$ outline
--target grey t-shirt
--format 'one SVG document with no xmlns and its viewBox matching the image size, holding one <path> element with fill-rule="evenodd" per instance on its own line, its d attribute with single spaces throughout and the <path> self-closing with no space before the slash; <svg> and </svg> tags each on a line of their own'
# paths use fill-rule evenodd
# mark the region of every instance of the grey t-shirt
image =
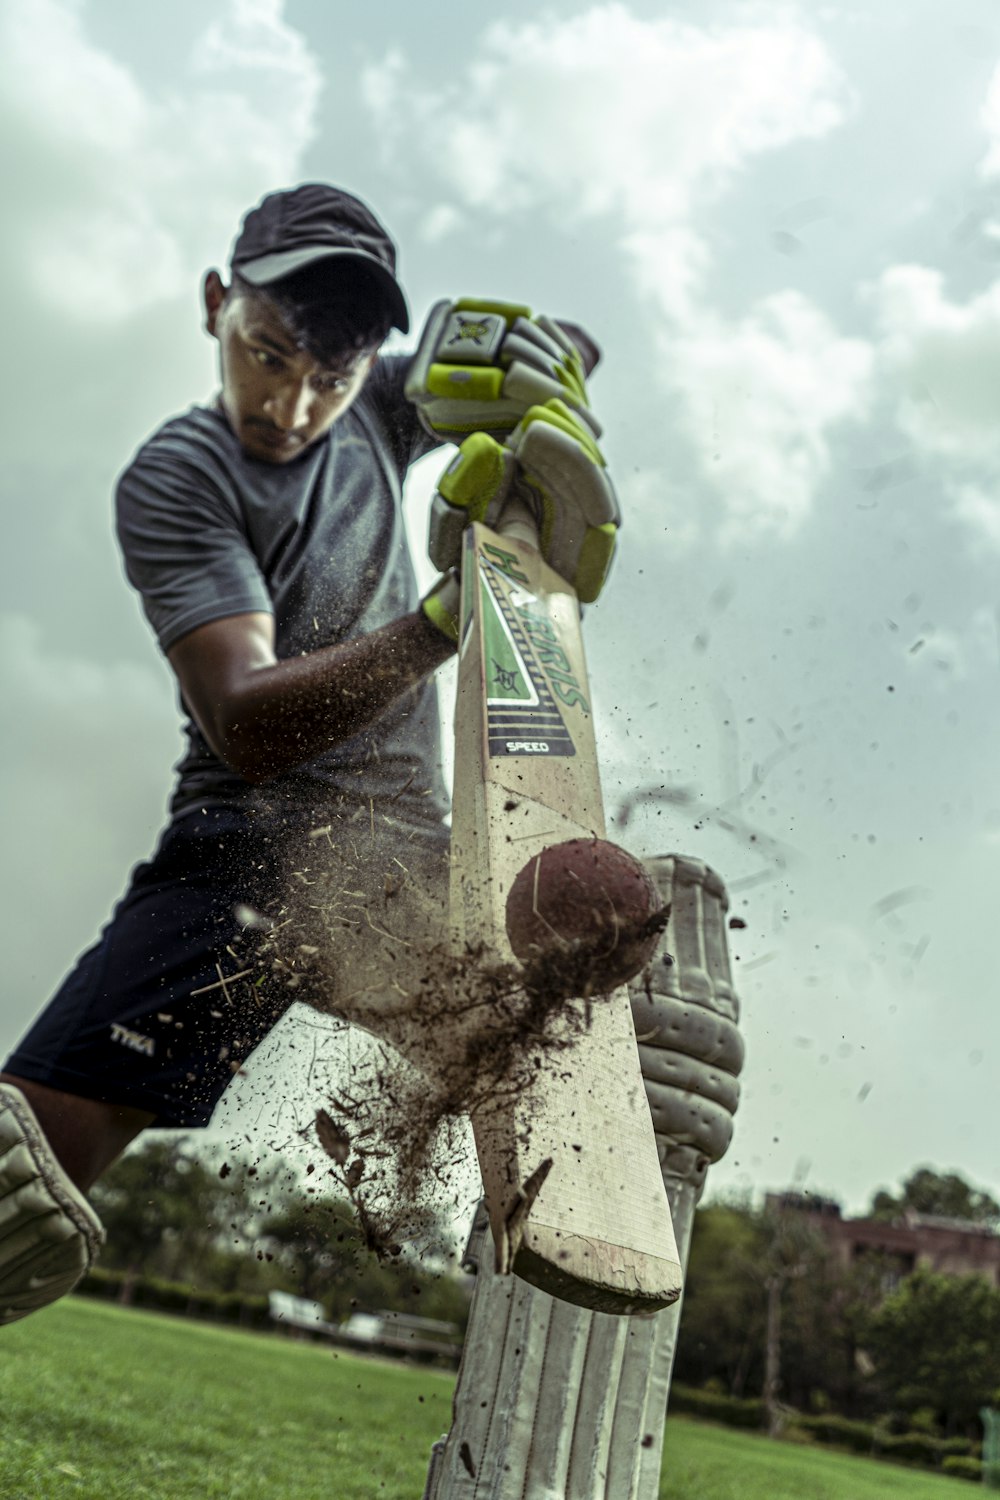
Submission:
<svg viewBox="0 0 1000 1500">
<path fill-rule="evenodd" d="M 163 425 L 142 447 L 119 479 L 116 498 L 118 532 L 126 570 L 164 652 L 190 630 L 219 618 L 243 612 L 268 612 L 274 615 L 277 657 L 286 658 L 368 633 L 416 608 L 418 595 L 401 514 L 401 483 L 409 464 L 434 446 L 402 392 L 407 357 L 378 358 L 360 396 L 323 439 L 290 465 L 272 465 L 247 457 L 218 407 L 196 407 Z M 402 815 L 439 819 L 447 804 L 441 775 L 437 691 L 430 680 L 397 702 L 374 726 L 256 789 L 216 758 L 189 714 L 185 728 L 188 743 L 170 805 L 174 816 L 209 805 L 321 812 L 332 803 L 365 804 L 371 799 L 393 799 Z"/>
</svg>

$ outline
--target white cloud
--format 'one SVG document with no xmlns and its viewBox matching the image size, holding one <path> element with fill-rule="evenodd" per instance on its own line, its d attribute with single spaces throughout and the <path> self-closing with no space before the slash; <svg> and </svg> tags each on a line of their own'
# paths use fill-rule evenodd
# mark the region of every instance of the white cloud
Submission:
<svg viewBox="0 0 1000 1500">
<path fill-rule="evenodd" d="M 992 492 L 980 485 L 964 483 L 953 488 L 954 514 L 966 526 L 977 541 L 992 551 L 1000 553 L 1000 475 Z"/>
<path fill-rule="evenodd" d="M 766 299 L 734 322 L 711 310 L 705 294 L 711 258 L 698 217 L 760 154 L 830 133 L 854 108 L 851 90 L 823 43 L 782 7 L 760 12 L 754 24 L 709 27 L 672 18 L 642 19 L 620 3 L 598 4 L 568 20 L 494 23 L 470 52 L 474 59 L 460 81 L 435 88 L 414 80 L 398 49 L 364 76 L 365 97 L 388 156 L 406 168 L 413 151 L 436 170 L 450 199 L 465 204 L 467 221 L 480 235 L 486 222 L 506 219 L 513 235 L 541 214 L 571 226 L 587 220 L 618 244 L 660 350 L 657 376 L 676 404 L 677 418 L 724 513 L 726 535 L 788 535 L 802 519 L 829 467 L 828 428 L 865 408 L 870 360 L 868 346 L 844 338 L 805 297 L 788 293 Z"/>
<path fill-rule="evenodd" d="M 939 467 L 941 486 L 950 503 L 950 515 L 962 525 L 973 547 L 993 553 L 1000 551 L 1000 424 L 997 420 L 997 392 L 1000 387 L 1000 280 L 963 302 L 949 297 L 942 272 L 922 265 L 898 265 L 885 272 L 871 291 L 880 336 L 878 358 L 884 388 L 894 405 L 896 422 L 920 454 Z"/>
<path fill-rule="evenodd" d="M 687 324 L 703 310 L 703 289 L 712 262 L 707 245 L 690 224 L 679 224 L 641 229 L 622 237 L 621 246 L 631 263 L 638 293 L 644 304 L 659 310 L 664 318 L 674 324 Z"/>
<path fill-rule="evenodd" d="M 677 422 L 690 443 L 705 487 L 714 494 L 724 516 L 718 533 L 722 542 L 747 542 L 790 536 L 808 514 L 817 491 L 832 467 L 830 432 L 837 424 L 866 415 L 872 392 L 873 350 L 866 341 L 845 337 L 813 302 L 796 291 L 780 292 L 754 302 L 741 318 L 725 318 L 710 305 L 704 292 L 709 257 L 705 245 L 691 226 L 677 225 L 667 229 L 633 234 L 626 242 L 646 305 L 661 312 L 657 333 L 660 378 L 674 400 Z M 684 542 L 701 536 L 700 528 L 689 528 Z"/>
<path fill-rule="evenodd" d="M 872 293 L 881 336 L 880 358 L 897 404 L 897 423 L 921 450 L 960 461 L 1000 464 L 1000 425 L 997 421 L 997 391 L 1000 386 L 1000 280 L 963 304 L 948 298 L 942 273 L 921 265 L 897 265 L 884 273 Z"/>
<path fill-rule="evenodd" d="M 816 490 L 831 469 L 828 428 L 862 413 L 867 396 L 873 354 L 867 343 L 842 337 L 818 308 L 796 292 L 783 292 L 759 301 L 743 319 L 731 324 L 707 311 L 694 314 L 680 331 L 663 335 L 664 358 L 672 358 L 674 376 L 685 398 L 682 419 L 700 457 L 704 479 L 715 489 L 728 514 L 722 532 L 723 541 L 743 542 L 767 535 L 790 535 L 807 513 Z"/>
<path fill-rule="evenodd" d="M 192 76 L 206 78 L 205 92 L 187 93 L 184 113 L 190 118 L 192 139 L 188 144 L 208 154 L 208 166 L 229 169 L 244 162 L 269 189 L 296 172 L 302 151 L 314 137 L 316 109 L 322 87 L 321 69 L 302 38 L 283 18 L 285 0 L 229 0 L 222 19 L 214 21 L 192 47 Z"/>
<path fill-rule="evenodd" d="M 460 228 L 462 216 L 457 208 L 451 203 L 439 203 L 426 212 L 420 231 L 421 237 L 427 244 L 435 244 L 446 238 Z"/>
<path fill-rule="evenodd" d="M 981 169 L 984 176 L 994 176 L 1000 173 L 1000 64 L 998 64 L 991 78 L 981 112 L 981 122 L 990 141 Z"/>
<path fill-rule="evenodd" d="M 623 558 L 633 552 L 637 557 L 651 541 L 655 543 L 662 533 L 671 551 L 685 550 L 695 545 L 701 536 L 698 521 L 692 510 L 690 488 L 680 483 L 671 473 L 668 461 L 659 466 L 644 466 L 625 470 L 615 479 L 625 524 L 618 548 Z M 634 531 L 628 520 L 633 515 L 649 518 L 638 536 Z"/>
<path fill-rule="evenodd" d="M 648 230 L 685 219 L 697 194 L 715 191 L 752 157 L 795 140 L 823 135 L 839 123 L 851 106 L 848 88 L 820 41 L 782 13 L 771 24 L 708 28 L 669 18 L 642 20 L 621 3 L 599 4 L 568 20 L 492 24 L 474 48 L 475 58 L 460 80 L 435 91 L 412 81 L 397 50 L 364 75 L 366 98 L 391 153 L 417 129 L 421 148 L 464 201 L 486 212 L 503 212 L 512 205 L 539 204 L 562 219 L 618 212 L 626 231 Z"/>
<path fill-rule="evenodd" d="M 318 66 L 301 38 L 283 19 L 283 0 L 228 0 L 200 38 L 192 38 L 191 64 L 170 88 L 149 92 L 127 68 L 88 39 L 83 8 L 70 0 L 23 0 L 0 11 L 0 123 L 6 143 L 1 162 L 11 185 L 6 215 L 8 268 L 29 281 L 43 300 L 81 318 L 112 321 L 186 290 L 192 277 L 230 241 L 238 214 L 266 190 L 297 176 L 303 150 L 312 138 L 321 80 Z"/>
</svg>

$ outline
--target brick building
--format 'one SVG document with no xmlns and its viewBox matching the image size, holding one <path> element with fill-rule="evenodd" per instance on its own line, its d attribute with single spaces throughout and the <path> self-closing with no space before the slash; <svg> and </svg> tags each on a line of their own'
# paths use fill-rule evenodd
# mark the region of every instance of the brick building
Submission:
<svg viewBox="0 0 1000 1500">
<path fill-rule="evenodd" d="M 896 1282 L 919 1267 L 943 1275 L 984 1275 L 992 1285 L 1000 1287 L 1000 1236 L 990 1228 L 972 1222 L 907 1211 L 893 1221 L 869 1218 L 844 1218 L 838 1203 L 805 1193 L 767 1194 L 767 1211 L 803 1214 L 812 1226 L 828 1237 L 844 1269 L 866 1256 L 878 1256 L 883 1264 L 888 1282 Z"/>
</svg>

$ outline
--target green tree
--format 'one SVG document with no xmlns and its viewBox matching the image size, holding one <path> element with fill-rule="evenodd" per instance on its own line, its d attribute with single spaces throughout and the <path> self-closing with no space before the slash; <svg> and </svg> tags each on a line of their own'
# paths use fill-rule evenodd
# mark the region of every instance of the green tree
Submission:
<svg viewBox="0 0 1000 1500">
<path fill-rule="evenodd" d="M 277 1211 L 269 1215 L 261 1226 L 260 1243 L 284 1272 L 288 1289 L 323 1304 L 331 1321 L 342 1321 L 354 1308 L 397 1310 L 459 1323 L 463 1327 L 467 1317 L 469 1294 L 464 1283 L 453 1276 L 430 1273 L 406 1250 L 385 1262 L 367 1248 L 353 1207 L 337 1197 L 289 1193 Z"/>
<path fill-rule="evenodd" d="M 119 1299 L 130 1302 L 135 1281 L 141 1274 L 182 1282 L 197 1290 L 254 1294 L 280 1289 L 323 1302 L 331 1319 L 339 1321 L 356 1307 L 405 1311 L 464 1325 L 470 1296 L 463 1279 L 429 1270 L 408 1248 L 384 1264 L 368 1249 L 353 1206 L 320 1189 L 278 1153 L 255 1163 L 231 1153 L 226 1161 L 197 1149 L 188 1135 L 157 1133 L 144 1137 L 109 1170 L 93 1189 L 92 1198 L 109 1236 L 102 1257 L 103 1266 L 126 1272 Z"/>
<path fill-rule="evenodd" d="M 858 1325 L 869 1306 L 855 1277 L 841 1269 L 826 1239 L 808 1214 L 786 1205 L 764 1211 L 731 1201 L 701 1208 L 696 1217 L 684 1295 L 676 1364 L 677 1380 L 700 1385 L 712 1380 L 734 1395 L 763 1394 L 768 1401 L 772 1427 L 778 1427 L 784 1405 L 807 1409 L 823 1401 L 854 1410 L 866 1396 L 857 1368 Z"/>
<path fill-rule="evenodd" d="M 336 1316 L 347 1305 L 370 1259 L 377 1268 L 378 1262 L 366 1250 L 354 1212 L 349 1204 L 335 1198 L 304 1198 L 291 1193 L 261 1226 L 260 1241 L 283 1267 L 290 1287 L 299 1295 L 318 1301 L 329 1301 L 329 1310 Z"/>
<path fill-rule="evenodd" d="M 897 1275 L 895 1260 L 876 1252 L 872 1252 L 858 1258 L 839 1276 L 832 1311 L 833 1324 L 842 1339 L 839 1377 L 830 1386 L 827 1393 L 838 1410 L 853 1417 L 874 1417 L 882 1409 L 878 1390 L 872 1378 L 872 1365 L 868 1346 L 872 1319 L 884 1301 L 889 1277 Z"/>
<path fill-rule="evenodd" d="M 157 1274 L 177 1280 L 188 1279 L 221 1229 L 219 1181 L 188 1147 L 184 1137 L 149 1136 L 140 1147 L 126 1154 L 94 1187 L 91 1197 L 108 1235 L 102 1258 L 104 1264 L 130 1273 L 123 1285 L 122 1300 L 129 1301 L 132 1281 L 139 1273 Z"/>
<path fill-rule="evenodd" d="M 868 1348 L 875 1361 L 878 1384 L 891 1405 L 906 1412 L 929 1407 L 939 1416 L 947 1434 L 974 1429 L 979 1408 L 988 1402 L 1000 1383 L 1000 1292 L 981 1276 L 952 1277 L 916 1270 L 882 1304 L 870 1322 Z"/>
<path fill-rule="evenodd" d="M 748 1207 L 733 1203 L 717 1203 L 701 1208 L 696 1215 L 687 1270 L 675 1372 L 677 1380 L 701 1386 L 711 1379 L 723 1384 L 728 1393 L 739 1396 L 762 1387 L 767 1294 L 757 1270 L 764 1250 L 760 1218 Z"/>
<path fill-rule="evenodd" d="M 929 1167 L 919 1167 L 907 1178 L 897 1195 L 882 1188 L 873 1195 L 870 1210 L 872 1217 L 889 1220 L 899 1217 L 906 1210 L 964 1220 L 992 1227 L 1000 1223 L 1000 1205 L 987 1191 L 973 1187 L 956 1172 L 941 1173 Z"/>
<path fill-rule="evenodd" d="M 108 1234 L 101 1264 L 127 1273 L 120 1299 L 128 1302 L 135 1278 L 142 1273 L 215 1290 L 257 1290 L 261 1277 L 240 1275 L 244 1267 L 255 1265 L 252 1248 L 258 1223 L 266 1212 L 273 1187 L 274 1170 L 266 1173 L 243 1161 L 221 1166 L 199 1153 L 187 1135 L 156 1133 L 145 1136 L 96 1183 L 90 1196 Z"/>
<path fill-rule="evenodd" d="M 761 1217 L 762 1253 L 758 1273 L 763 1277 L 768 1296 L 768 1322 L 765 1345 L 765 1395 L 771 1432 L 777 1433 L 782 1423 L 781 1410 L 786 1405 L 809 1410 L 818 1392 L 831 1399 L 840 1394 L 847 1356 L 845 1330 L 842 1317 L 843 1297 L 842 1278 L 826 1238 L 808 1215 L 794 1207 L 780 1207 L 765 1212 Z"/>
</svg>

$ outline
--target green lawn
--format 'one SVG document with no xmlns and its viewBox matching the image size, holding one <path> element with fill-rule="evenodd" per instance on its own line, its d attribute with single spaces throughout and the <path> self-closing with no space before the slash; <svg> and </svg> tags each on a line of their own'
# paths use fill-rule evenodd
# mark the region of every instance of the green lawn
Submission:
<svg viewBox="0 0 1000 1500">
<path fill-rule="evenodd" d="M 431 1444 L 449 1425 L 452 1375 L 357 1358 L 313 1344 L 216 1328 L 75 1298 L 0 1331 L 0 1497 L 11 1500 L 251 1500 L 420 1500 Z"/>
<path fill-rule="evenodd" d="M 0 1331 L 0 1498 L 7 1500 L 310 1500 L 420 1500 L 431 1442 L 448 1427 L 452 1375 L 361 1359 L 316 1345 L 216 1328 L 75 1298 Z M 674 1418 L 669 1425 L 661 1500 L 961 1500 L 960 1482 Z"/>
<path fill-rule="evenodd" d="M 772 1442 L 768 1438 L 674 1417 L 668 1422 L 660 1500 L 962 1500 L 963 1495 L 978 1495 L 982 1489 L 964 1481 L 861 1458 L 818 1447 Z"/>
</svg>

